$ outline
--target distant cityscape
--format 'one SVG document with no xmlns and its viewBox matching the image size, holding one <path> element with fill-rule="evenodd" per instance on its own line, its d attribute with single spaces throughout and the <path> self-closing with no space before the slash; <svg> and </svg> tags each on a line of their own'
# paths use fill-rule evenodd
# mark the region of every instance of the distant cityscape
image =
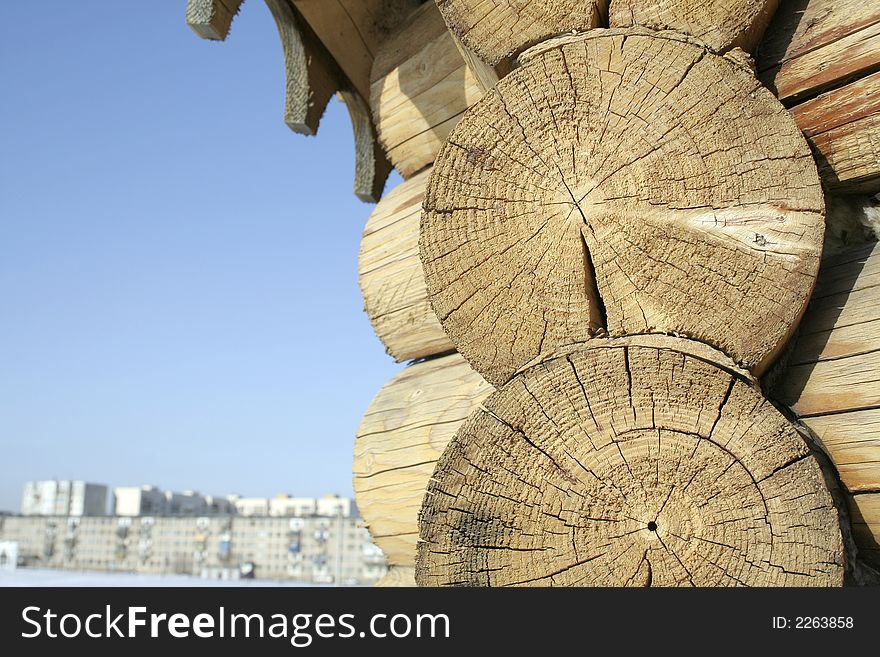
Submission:
<svg viewBox="0 0 880 657">
<path fill-rule="evenodd" d="M 192 491 L 165 491 L 151 485 L 110 488 L 106 485 L 74 480 L 43 480 L 24 483 L 20 514 L 0 514 L 0 568 L 40 568 L 160 574 L 181 574 L 214 579 L 258 578 L 320 584 L 371 585 L 386 572 L 384 556 L 372 542 L 352 499 L 329 494 L 318 498 L 283 495 L 272 497 L 211 496 Z"/>
</svg>

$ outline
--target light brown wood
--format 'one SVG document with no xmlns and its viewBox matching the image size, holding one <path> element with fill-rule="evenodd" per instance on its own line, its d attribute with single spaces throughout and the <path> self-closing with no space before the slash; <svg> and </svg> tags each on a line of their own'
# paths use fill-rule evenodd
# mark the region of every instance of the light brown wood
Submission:
<svg viewBox="0 0 880 657">
<path fill-rule="evenodd" d="M 816 156 L 820 174 L 827 188 L 839 192 L 856 192 L 873 193 L 880 192 L 880 71 L 796 106 L 791 110 L 796 122 L 807 138 Z"/>
<path fill-rule="evenodd" d="M 440 147 L 465 110 L 483 95 L 480 85 L 466 64 L 434 5 L 427 2 L 411 16 L 381 47 L 374 62 L 371 77 L 371 106 L 379 139 L 392 163 L 405 179 L 410 177 L 432 163 Z"/>
<path fill-rule="evenodd" d="M 364 202 L 375 202 L 380 198 L 391 166 L 378 143 L 367 103 L 352 84 L 312 29 L 288 0 L 265 0 L 277 25 L 284 55 L 286 82 L 284 121 L 295 132 L 307 135 L 316 135 L 321 118 L 331 97 L 338 92 L 348 109 L 352 123 L 355 143 L 355 171 L 354 192 Z"/>
<path fill-rule="evenodd" d="M 370 99 L 370 72 L 375 55 L 381 43 L 419 4 L 419 0 L 291 0 L 303 19 L 307 22 L 333 58 L 352 86 L 365 99 Z"/>
<path fill-rule="evenodd" d="M 607 12 L 608 0 L 544 0 L 537 2 L 526 0 L 436 0 L 437 5 L 451 31 L 459 37 L 464 45 L 486 63 L 495 65 L 529 47 L 549 38 L 575 31 L 585 31 L 600 26 Z"/>
<path fill-rule="evenodd" d="M 722 53 L 737 47 L 751 53 L 759 42 L 780 0 L 611 0 L 609 12 L 609 26 L 614 27 L 628 27 L 639 25 L 658 30 L 675 30 L 697 38 L 713 51 Z"/>
<path fill-rule="evenodd" d="M 421 358 L 453 350 L 453 346 L 440 325 L 428 301 L 421 261 L 418 254 L 418 237 L 422 203 L 430 170 L 426 170 L 390 191 L 379 203 L 366 224 L 361 245 L 359 263 L 359 279 L 365 310 L 388 353 L 399 362 Z"/>
<path fill-rule="evenodd" d="M 870 72 L 880 66 L 880 3 L 861 0 L 782 0 L 774 18 L 756 55 L 756 62 L 761 80 L 782 99 L 789 104 L 816 94 L 850 79 Z"/>
<path fill-rule="evenodd" d="M 828 260 L 823 265 L 815 295 L 805 316 L 797 341 L 788 359 L 790 364 L 775 394 L 803 418 L 829 414 L 880 408 L 880 265 L 880 247 L 874 243 Z"/>
<path fill-rule="evenodd" d="M 803 420 L 821 441 L 823 448 L 832 458 L 842 482 L 848 491 L 855 493 L 880 491 L 880 407 L 865 410 L 831 414 L 807 418 Z M 876 518 L 880 522 L 880 514 Z"/>
<path fill-rule="evenodd" d="M 753 387 L 726 370 L 679 350 L 641 346 L 600 347 L 597 339 L 586 350 L 542 363 L 517 377 L 487 399 L 464 424 L 444 452 L 431 479 L 421 512 L 416 581 L 428 586 L 840 586 L 844 579 L 844 554 L 838 514 L 817 459 L 791 424 Z"/>
<path fill-rule="evenodd" d="M 759 376 L 775 357 L 799 321 L 816 279 L 824 229 L 822 190 L 810 150 L 787 111 L 744 67 L 673 34 L 634 30 L 595 30 L 583 36 L 555 39 L 520 56 L 521 64 L 466 114 L 436 159 L 424 205 L 419 246 L 430 300 L 452 343 L 486 379 L 499 386 L 521 366 L 560 345 L 587 340 L 597 334 L 675 333 L 707 342 Z"/>
<path fill-rule="evenodd" d="M 240 9 L 243 0 L 187 0 L 186 15 L 186 23 L 201 38 L 212 40 L 225 40 L 228 35 L 233 19 Z"/>
<path fill-rule="evenodd" d="M 859 545 L 859 556 L 875 568 L 880 568 L 880 493 L 853 495 L 850 506 L 852 518 L 852 526 L 854 538 Z"/>
<path fill-rule="evenodd" d="M 460 38 L 452 32 L 452 36 L 461 56 L 483 93 L 494 87 L 501 76 L 496 68 L 486 63 L 467 46 L 461 42 Z"/>
<path fill-rule="evenodd" d="M 788 359 L 789 365 L 773 394 L 782 402 L 790 406 L 819 439 L 822 447 L 834 463 L 844 487 L 853 495 L 853 535 L 861 557 L 876 567 L 880 565 L 880 552 L 877 548 L 876 533 L 880 523 L 880 424 L 880 245 L 873 243 L 834 256 L 824 260 L 814 296 L 804 317 L 797 340 Z"/>
<path fill-rule="evenodd" d="M 388 565 L 413 567 L 418 530 L 417 517 L 426 485 L 439 456 L 462 422 L 492 389 L 457 353 L 411 365 L 396 376 L 379 392 L 364 416 L 357 433 L 354 451 L 354 488 L 358 507 L 375 542 L 385 553 Z"/>
<path fill-rule="evenodd" d="M 396 566 L 391 566 L 383 577 L 375 583 L 375 587 L 416 587 L 414 572 L 414 567 Z"/>
</svg>

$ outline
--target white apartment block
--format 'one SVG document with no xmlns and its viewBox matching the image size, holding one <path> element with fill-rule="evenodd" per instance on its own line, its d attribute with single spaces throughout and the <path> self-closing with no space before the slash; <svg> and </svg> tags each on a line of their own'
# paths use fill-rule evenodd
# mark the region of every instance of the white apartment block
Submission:
<svg viewBox="0 0 880 657">
<path fill-rule="evenodd" d="M 21 511 L 22 515 L 35 515 L 94 516 L 107 515 L 108 486 L 81 481 L 63 480 L 43 480 L 26 482 L 23 488 Z"/>
<path fill-rule="evenodd" d="M 102 517 L 0 516 L 0 542 L 16 543 L 18 560 L 28 567 L 191 575 L 213 577 L 237 577 L 241 573 L 253 573 L 257 579 L 294 580 L 318 584 L 372 584 L 385 573 L 384 558 L 356 517 L 287 517 L 218 515 L 197 517 L 177 516 L 153 517 L 106 516 Z"/>
<path fill-rule="evenodd" d="M 18 544 L 11 541 L 0 541 L 0 570 L 13 570 L 17 568 L 18 554 Z"/>
<path fill-rule="evenodd" d="M 167 499 L 165 493 L 154 486 L 147 485 L 138 487 L 117 487 L 113 489 L 114 503 L 114 514 L 118 516 L 142 516 L 165 515 L 167 510 Z"/>
</svg>

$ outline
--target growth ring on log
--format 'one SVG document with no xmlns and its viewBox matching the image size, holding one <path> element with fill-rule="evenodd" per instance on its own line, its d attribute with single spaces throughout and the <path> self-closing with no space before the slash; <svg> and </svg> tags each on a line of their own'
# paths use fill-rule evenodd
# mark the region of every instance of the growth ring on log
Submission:
<svg viewBox="0 0 880 657">
<path fill-rule="evenodd" d="M 792 425 L 748 383 L 716 365 L 673 349 L 644 346 L 595 347 L 534 366 L 491 395 L 460 429 L 437 464 L 421 512 L 416 578 L 419 585 L 526 586 L 840 586 L 843 580 L 843 548 L 838 514 L 816 459 Z"/>
<path fill-rule="evenodd" d="M 800 319 L 816 279 L 824 230 L 822 189 L 809 148 L 787 111 L 745 68 L 671 33 L 654 34 L 639 30 L 595 30 L 583 36 L 559 38 L 525 53 L 518 67 L 466 113 L 437 157 L 426 194 L 420 232 L 420 250 L 431 304 L 454 345 L 486 379 L 497 386 L 507 381 L 522 365 L 560 345 L 584 341 L 604 327 L 610 335 L 673 333 L 707 342 L 759 376 L 777 354 Z"/>
<path fill-rule="evenodd" d="M 690 35 L 698 39 L 715 52 L 725 52 L 735 46 L 751 53 L 758 44 L 778 5 L 780 0 L 611 0 L 609 12 L 609 23 L 611 27 L 627 27 L 638 25 L 658 30 L 671 29 Z"/>
<path fill-rule="evenodd" d="M 573 31 L 585 31 L 599 26 L 603 16 L 607 14 L 608 0 L 547 0 L 540 2 L 529 0 L 435 0 L 449 29 L 459 37 L 463 43 L 487 63 L 495 65 L 504 59 L 549 38 Z"/>
</svg>

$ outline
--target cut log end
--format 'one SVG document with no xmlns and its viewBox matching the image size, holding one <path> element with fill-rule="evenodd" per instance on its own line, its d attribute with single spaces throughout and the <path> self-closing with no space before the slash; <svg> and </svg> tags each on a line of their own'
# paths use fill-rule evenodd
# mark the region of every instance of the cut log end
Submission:
<svg viewBox="0 0 880 657">
<path fill-rule="evenodd" d="M 637 25 L 660 30 L 675 30 L 697 38 L 715 52 L 725 52 L 737 46 L 750 53 L 759 42 L 778 5 L 780 0 L 657 0 L 611 0 L 609 12 L 609 23 L 611 27 L 629 27 Z"/>
<path fill-rule="evenodd" d="M 490 383 L 502 385 L 526 362 L 563 344 L 589 340 L 600 328 L 612 335 L 667 333 L 690 337 L 716 347 L 759 376 L 788 339 L 806 305 L 817 274 L 824 230 L 822 189 L 809 148 L 787 111 L 745 68 L 672 33 L 652 34 L 637 30 L 596 30 L 586 35 L 560 38 L 529 52 L 520 66 L 466 113 L 439 154 L 427 190 L 421 227 L 420 251 L 432 306 L 455 346 Z"/>
<path fill-rule="evenodd" d="M 597 347 L 551 360 L 524 372 L 486 400 L 458 432 L 436 467 L 421 513 L 416 578 L 419 585 L 523 586 L 839 586 L 844 579 L 843 550 L 838 514 L 816 459 L 790 423 L 750 385 L 712 364 L 667 347 Z"/>
<path fill-rule="evenodd" d="M 540 2 L 530 2 L 517 0 L 437 0 L 437 4 L 450 30 L 471 50 L 485 62 L 493 66 L 531 46 L 552 37 L 575 31 L 584 31 L 598 27 L 607 11 L 608 0 L 552 0 Z"/>
<path fill-rule="evenodd" d="M 211 40 L 225 40 L 229 33 L 232 22 L 239 10 L 243 0 L 187 0 L 186 15 L 187 25 L 201 38 Z"/>
</svg>

